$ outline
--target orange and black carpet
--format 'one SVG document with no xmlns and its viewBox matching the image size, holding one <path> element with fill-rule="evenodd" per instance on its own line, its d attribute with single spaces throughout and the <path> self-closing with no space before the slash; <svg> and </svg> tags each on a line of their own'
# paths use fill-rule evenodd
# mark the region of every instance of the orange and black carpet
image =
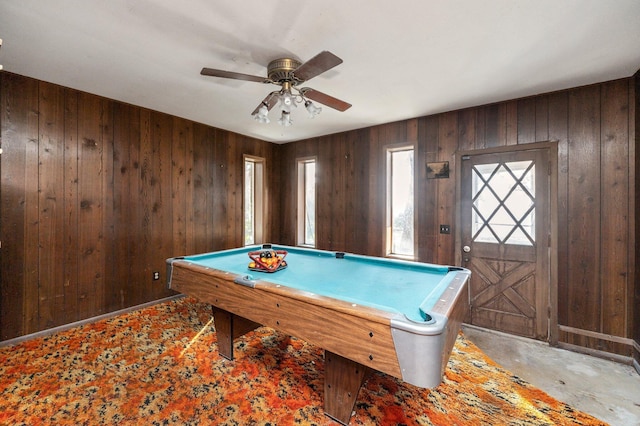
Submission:
<svg viewBox="0 0 640 426">
<path fill-rule="evenodd" d="M 323 414 L 323 381 L 324 365 L 322 349 L 264 327 L 250 333 L 237 341 L 234 361 L 226 361 L 218 355 L 210 307 L 189 298 L 183 298 L 0 349 L 0 424 L 17 425 L 57 424 L 90 425 L 107 424 L 130 425 L 321 425 L 336 424 Z M 435 389 L 420 389 L 380 373 L 372 374 L 361 388 L 350 425 L 600 425 L 604 423 L 557 400 L 506 371 L 489 359 L 473 344 L 460 335 L 453 350 L 443 383 Z"/>
</svg>

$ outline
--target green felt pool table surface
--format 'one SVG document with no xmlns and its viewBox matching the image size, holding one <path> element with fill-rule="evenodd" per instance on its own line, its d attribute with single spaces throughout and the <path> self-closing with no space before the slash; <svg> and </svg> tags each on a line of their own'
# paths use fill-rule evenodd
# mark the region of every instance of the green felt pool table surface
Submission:
<svg viewBox="0 0 640 426">
<path fill-rule="evenodd" d="M 262 246 L 254 246 L 184 257 L 185 260 L 207 267 L 240 275 L 249 280 L 263 280 L 304 291 L 386 311 L 403 314 L 412 321 L 422 322 L 431 320 L 428 314 L 459 268 L 384 258 L 378 258 L 348 254 L 337 257 L 335 252 L 284 246 L 272 245 L 272 250 L 285 250 L 287 267 L 276 272 L 262 272 L 250 270 L 248 266 L 251 260 L 248 253 L 262 250 Z"/>
</svg>

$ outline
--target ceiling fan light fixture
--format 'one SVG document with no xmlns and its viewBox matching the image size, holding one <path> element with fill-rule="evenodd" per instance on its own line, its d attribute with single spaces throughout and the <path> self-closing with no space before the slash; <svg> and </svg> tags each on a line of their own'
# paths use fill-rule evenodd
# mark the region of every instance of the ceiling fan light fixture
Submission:
<svg viewBox="0 0 640 426">
<path fill-rule="evenodd" d="M 290 107 L 293 103 L 293 98 L 290 92 L 286 92 L 282 94 L 281 99 L 281 100 L 283 104 Z"/>
<path fill-rule="evenodd" d="M 297 107 L 296 102 L 300 102 L 297 98 L 300 96 L 292 93 L 290 89 L 286 88 L 280 92 L 278 96 L 279 108 L 283 111 L 290 112 L 292 107 Z"/>
<path fill-rule="evenodd" d="M 285 127 L 293 125 L 290 114 L 292 108 L 297 107 L 297 103 L 303 103 L 311 119 L 323 110 L 311 102 L 311 100 L 339 111 L 343 112 L 353 105 L 308 87 L 298 88 L 301 84 L 325 72 L 342 63 L 342 59 L 328 51 L 323 51 L 302 64 L 299 60 L 288 58 L 275 59 L 269 63 L 267 71 L 267 78 L 235 72 L 209 68 L 202 68 L 200 75 L 262 83 L 279 85 L 281 89 L 268 94 L 258 107 L 251 113 L 255 120 L 261 123 L 269 123 L 268 112 L 277 104 L 282 115 L 278 122 Z"/>
<path fill-rule="evenodd" d="M 315 106 L 311 101 L 307 100 L 305 100 L 305 107 L 309 114 L 309 118 L 314 118 L 315 116 L 320 114 L 323 108 Z"/>
<path fill-rule="evenodd" d="M 263 102 L 261 106 L 259 108 L 257 113 L 253 115 L 255 120 L 259 122 L 260 123 L 270 123 L 270 119 L 268 117 L 268 106 Z"/>
<path fill-rule="evenodd" d="M 281 118 L 278 121 L 278 123 L 284 127 L 288 127 L 292 125 L 292 122 L 291 117 L 289 112 L 283 110 Z"/>
</svg>

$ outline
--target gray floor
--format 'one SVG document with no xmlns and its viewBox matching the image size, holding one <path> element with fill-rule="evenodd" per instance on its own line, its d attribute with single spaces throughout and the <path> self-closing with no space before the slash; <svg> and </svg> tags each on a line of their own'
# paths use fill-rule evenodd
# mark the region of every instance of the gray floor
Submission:
<svg viewBox="0 0 640 426">
<path fill-rule="evenodd" d="M 549 346 L 545 343 L 503 334 L 463 325 L 463 331 L 466 337 L 480 348 L 492 359 L 509 371 L 558 399 L 581 411 L 588 413 L 614 426 L 640 426 L 640 376 L 632 366 L 622 364 Z"/>
</svg>

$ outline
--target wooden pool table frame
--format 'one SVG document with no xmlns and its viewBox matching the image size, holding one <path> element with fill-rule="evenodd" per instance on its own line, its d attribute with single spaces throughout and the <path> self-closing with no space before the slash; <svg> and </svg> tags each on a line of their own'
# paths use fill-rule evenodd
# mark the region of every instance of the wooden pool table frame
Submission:
<svg viewBox="0 0 640 426">
<path fill-rule="evenodd" d="M 212 305 L 219 352 L 226 359 L 233 359 L 233 340 L 262 325 L 267 326 L 304 340 L 325 350 L 324 412 L 330 417 L 344 424 L 348 424 L 360 388 L 369 369 L 377 370 L 406 381 L 406 370 L 399 359 L 397 344 L 393 340 L 400 340 L 392 326 L 398 314 L 314 294 L 265 281 L 256 281 L 254 288 L 233 282 L 240 277 L 236 274 L 202 266 L 181 258 L 167 259 L 168 287 Z M 437 333 L 437 344 L 430 345 L 419 357 L 420 363 L 426 362 L 433 373 L 426 383 L 417 383 L 423 387 L 437 386 L 440 382 L 461 325 L 469 309 L 468 287 L 468 272 L 461 272 L 461 276 L 451 283 L 431 312 L 444 325 Z"/>
</svg>

